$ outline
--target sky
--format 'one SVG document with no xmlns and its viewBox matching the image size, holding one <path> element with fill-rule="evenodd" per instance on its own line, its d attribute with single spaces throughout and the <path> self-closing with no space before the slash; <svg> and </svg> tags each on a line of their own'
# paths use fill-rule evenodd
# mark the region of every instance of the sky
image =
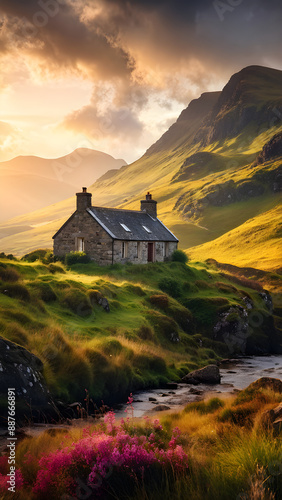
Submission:
<svg viewBox="0 0 282 500">
<path fill-rule="evenodd" d="M 281 45 L 282 39 L 282 8 L 280 0 L 171 0 L 1 0 L 0 9 L 0 162 L 21 155 L 36 155 L 48 158 L 56 158 L 81 147 L 96 149 L 131 162 L 138 158 L 166 131 L 192 99 L 199 97 L 202 92 L 221 90 L 233 74 L 246 66 L 255 64 L 282 69 Z"/>
</svg>

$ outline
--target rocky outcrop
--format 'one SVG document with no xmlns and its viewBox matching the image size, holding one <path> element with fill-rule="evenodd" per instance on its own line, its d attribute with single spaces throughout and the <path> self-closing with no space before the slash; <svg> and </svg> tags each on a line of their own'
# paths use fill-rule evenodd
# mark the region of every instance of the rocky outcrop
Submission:
<svg viewBox="0 0 282 500">
<path fill-rule="evenodd" d="M 280 132 L 276 134 L 264 145 L 262 150 L 257 157 L 256 161 L 256 165 L 261 164 L 271 159 L 282 156 L 282 132 Z"/>
<path fill-rule="evenodd" d="M 205 209 L 210 206 L 219 207 L 242 201 L 246 201 L 254 197 L 258 197 L 264 194 L 266 189 L 270 189 L 274 193 L 282 192 L 282 165 L 280 165 L 274 169 L 260 170 L 254 173 L 253 177 L 246 180 L 235 182 L 232 179 L 223 183 L 205 187 L 202 191 L 194 196 L 193 192 L 182 194 L 178 199 L 174 207 L 174 209 L 180 212 L 188 218 L 196 219 L 202 216 Z M 181 174 L 179 174 L 181 179 Z"/>
<path fill-rule="evenodd" d="M 0 388 L 0 425 L 7 425 L 7 401 L 8 389 L 15 389 L 15 415 L 17 422 L 21 424 L 28 421 L 49 421 L 59 416 L 55 405 L 51 398 L 43 376 L 43 365 L 41 360 L 24 348 L 5 339 L 0 336 L 0 377 L 1 381 Z"/>
<path fill-rule="evenodd" d="M 231 353 L 238 353 L 245 354 L 248 335 L 248 310 L 252 304 L 249 300 L 247 307 L 235 306 L 231 307 L 226 311 L 220 314 L 217 322 L 213 329 L 214 333 L 213 338 L 218 341 L 224 342 Z"/>
<path fill-rule="evenodd" d="M 207 365 L 206 367 L 191 372 L 182 378 L 182 381 L 188 384 L 198 385 L 199 383 L 210 384 L 219 384 L 221 378 L 218 366 L 214 364 L 210 365 Z"/>
<path fill-rule="evenodd" d="M 252 123 L 258 127 L 265 128 L 265 124 L 271 124 L 277 120 L 272 103 L 261 100 L 261 95 L 267 83 L 268 91 L 274 95 L 278 93 L 282 83 L 282 78 L 281 71 L 271 69 L 258 66 L 248 66 L 232 76 L 229 81 L 223 89 L 214 107 L 207 117 L 204 123 L 195 136 L 194 142 L 200 142 L 205 145 L 228 138 L 235 137 L 243 131 L 243 129 Z"/>
</svg>

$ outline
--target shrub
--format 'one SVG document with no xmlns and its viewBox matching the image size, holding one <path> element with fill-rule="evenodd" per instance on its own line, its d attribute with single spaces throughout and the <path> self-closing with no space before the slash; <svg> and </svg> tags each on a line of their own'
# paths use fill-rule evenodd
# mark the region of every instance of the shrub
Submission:
<svg viewBox="0 0 282 500">
<path fill-rule="evenodd" d="M 218 308 L 222 306 L 229 305 L 229 301 L 225 298 L 217 297 L 194 297 L 192 298 L 183 300 L 183 305 L 189 309 L 192 313 L 198 326 L 206 330 L 210 331 L 210 327 L 215 324 L 217 318 Z"/>
<path fill-rule="evenodd" d="M 17 259 L 13 254 L 9 254 L 7 255 L 3 252 L 0 253 L 0 258 L 2 259 L 6 259 L 4 258 L 11 260 L 17 260 Z"/>
<path fill-rule="evenodd" d="M 77 252 L 79 251 L 74 252 L 71 252 L 65 255 L 65 264 L 69 266 L 71 266 L 79 263 L 81 264 L 85 264 L 90 262 L 91 261 L 90 257 L 83 252 Z"/>
<path fill-rule="evenodd" d="M 141 370 L 146 370 L 154 372 L 158 374 L 166 374 L 167 370 L 165 361 L 161 357 L 148 354 L 138 354 L 140 355 L 135 355 L 134 358 L 133 362 L 134 366 L 135 367 Z"/>
<path fill-rule="evenodd" d="M 201 280 L 197 280 L 196 279 L 195 284 L 199 290 L 204 290 L 213 288 L 213 286 L 209 283 L 207 281 Z"/>
<path fill-rule="evenodd" d="M 104 339 L 99 346 L 103 353 L 109 355 L 115 355 L 113 356 L 120 354 L 123 348 L 122 344 L 117 340 L 116 339 L 106 338 L 108 339 Z"/>
<path fill-rule="evenodd" d="M 149 300 L 152 305 L 162 310 L 167 310 L 169 305 L 169 300 L 167 295 L 163 295 L 159 294 L 160 295 L 155 294 L 155 295 L 150 296 Z"/>
<path fill-rule="evenodd" d="M 158 286 L 163 292 L 175 298 L 179 297 L 181 294 L 181 288 L 178 281 L 174 280 L 173 278 L 169 278 L 165 277 L 159 281 Z"/>
<path fill-rule="evenodd" d="M 138 285 L 128 284 L 127 283 L 124 287 L 125 290 L 138 296 L 142 296 L 146 295 L 145 291 Z"/>
<path fill-rule="evenodd" d="M 65 274 L 65 270 L 60 266 L 52 263 L 48 265 L 48 267 L 49 271 L 53 274 L 58 273 Z"/>
<path fill-rule="evenodd" d="M 72 289 L 72 288 L 65 291 L 63 302 L 66 303 L 69 308 L 76 314 L 80 316 L 88 316 L 91 314 L 92 310 L 91 305 L 88 298 L 87 297 L 83 292 L 77 289 Z"/>
<path fill-rule="evenodd" d="M 37 249 L 25 255 L 21 258 L 21 260 L 29 262 L 34 262 L 37 260 L 41 260 L 42 262 L 48 252 L 49 254 L 49 250 L 45 249 Z"/>
<path fill-rule="evenodd" d="M 106 357 L 100 352 L 91 348 L 92 347 L 86 347 L 84 352 L 86 357 L 87 357 L 91 364 L 92 368 L 94 371 L 99 373 L 104 369 L 108 367 L 109 363 Z"/>
<path fill-rule="evenodd" d="M 102 301 L 103 297 L 102 293 L 98 290 L 96 289 L 92 289 L 87 292 L 88 297 L 92 306 L 95 304 L 98 304 Z"/>
<path fill-rule="evenodd" d="M 1 264 L 0 269 L 0 279 L 1 279 L 6 282 L 15 282 L 19 280 L 20 276 L 18 272 L 10 267 L 7 266 L 3 264 Z"/>
<path fill-rule="evenodd" d="M 237 292 L 237 290 L 234 286 L 221 282 L 216 282 L 215 285 L 218 289 L 220 291 L 224 293 L 228 293 Z M 245 295 L 247 294 L 243 292 Z"/>
<path fill-rule="evenodd" d="M 177 249 L 179 250 L 176 250 L 172 253 L 171 260 L 176 262 L 180 262 L 185 264 L 187 263 L 189 259 L 187 255 L 184 251 Z"/>
<path fill-rule="evenodd" d="M 188 464 L 188 457 L 180 444 L 180 432 L 177 428 L 167 433 L 157 419 L 152 422 L 146 421 L 145 435 L 132 435 L 128 422 L 121 422 L 118 426 L 115 421 L 115 414 L 111 411 L 106 414 L 103 423 L 100 428 L 93 431 L 84 432 L 83 436 L 70 446 L 65 446 L 42 456 L 38 463 L 38 471 L 36 479 L 29 480 L 28 484 L 23 486 L 33 490 L 34 498 L 66 498 L 73 495 L 77 492 L 85 491 L 84 483 L 95 498 L 141 498 L 140 491 L 143 498 L 153 498 L 149 494 L 152 489 L 152 484 L 160 486 L 165 477 L 167 482 L 175 481 L 179 483 L 182 477 L 187 474 Z M 21 486 L 25 483 L 22 479 Z"/>
<path fill-rule="evenodd" d="M 53 262 L 54 262 L 54 255 L 52 251 L 50 250 L 51 251 L 47 251 L 45 255 L 42 259 L 42 262 L 45 264 L 49 264 Z"/>
<path fill-rule="evenodd" d="M 30 287 L 33 289 L 38 293 L 40 298 L 45 302 L 47 303 L 52 301 L 56 301 L 57 297 L 53 290 L 49 284 L 49 283 L 38 281 L 36 281 L 32 283 L 31 282 Z"/>
<path fill-rule="evenodd" d="M 154 329 L 159 336 L 165 337 L 169 340 L 173 341 L 174 338 L 179 340 L 178 333 L 178 326 L 176 322 L 171 318 L 166 316 L 155 310 L 149 310 L 147 313 L 147 318 L 149 322 L 153 325 Z"/>
<path fill-rule="evenodd" d="M 137 335 L 140 339 L 145 340 L 153 340 L 153 331 L 151 327 L 147 325 L 141 325 L 137 331 Z"/>
<path fill-rule="evenodd" d="M 194 333 L 194 325 L 193 316 L 191 313 L 187 308 L 179 306 L 175 305 L 177 306 L 170 306 L 168 313 L 186 333 Z"/>
<path fill-rule="evenodd" d="M 16 283 L 9 283 L 11 284 L 6 284 L 1 287 L 1 292 L 6 295 L 12 298 L 14 298 L 25 301 L 29 301 L 30 299 L 30 295 L 28 289 L 23 285 Z"/>
<path fill-rule="evenodd" d="M 231 422 L 237 425 L 241 426 L 250 425 L 257 410 L 256 405 L 255 407 L 251 401 L 249 404 L 240 405 L 235 408 L 224 408 L 218 417 L 219 422 Z"/>
</svg>

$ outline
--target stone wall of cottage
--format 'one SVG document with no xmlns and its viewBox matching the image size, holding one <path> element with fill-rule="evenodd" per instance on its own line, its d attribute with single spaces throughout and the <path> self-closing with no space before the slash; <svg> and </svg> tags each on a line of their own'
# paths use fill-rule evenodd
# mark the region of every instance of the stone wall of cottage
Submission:
<svg viewBox="0 0 282 500">
<path fill-rule="evenodd" d="M 148 262 L 148 241 L 142 241 L 139 242 L 135 241 L 131 241 L 123 242 L 115 239 L 114 244 L 114 254 L 113 261 L 120 263 L 125 263 L 129 261 L 133 263 L 140 264 Z M 154 242 L 154 261 L 158 262 L 162 262 L 169 259 L 172 255 L 173 251 L 177 249 L 177 242 Z"/>
<path fill-rule="evenodd" d="M 78 238 L 84 238 L 84 250 L 93 260 L 102 265 L 112 264 L 112 238 L 107 233 L 93 218 L 87 211 L 76 213 L 54 239 L 54 255 L 59 256 L 63 256 L 69 252 L 78 250 Z"/>
<path fill-rule="evenodd" d="M 54 239 L 54 255 L 59 256 L 64 256 L 69 252 L 78 250 L 78 238 L 84 238 L 84 251 L 96 262 L 101 265 L 108 265 L 114 263 L 125 263 L 129 261 L 133 263 L 140 264 L 148 262 L 148 242 L 144 241 L 127 241 L 113 240 L 108 234 L 95 220 L 92 216 L 85 211 L 75 213 Z M 154 242 L 154 261 L 158 262 L 162 262 L 169 259 L 174 251 L 177 247 L 177 242 Z"/>
</svg>

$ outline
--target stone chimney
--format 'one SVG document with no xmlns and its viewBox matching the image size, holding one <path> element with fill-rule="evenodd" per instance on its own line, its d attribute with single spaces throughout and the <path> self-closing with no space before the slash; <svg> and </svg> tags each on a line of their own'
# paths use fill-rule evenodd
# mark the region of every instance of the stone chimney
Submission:
<svg viewBox="0 0 282 500">
<path fill-rule="evenodd" d="M 153 200 L 152 201 L 152 196 L 149 192 L 146 194 L 146 198 L 145 200 L 141 200 L 141 211 L 143 211 L 155 218 L 157 217 L 157 202 Z"/>
<path fill-rule="evenodd" d="M 81 212 L 82 211 L 86 210 L 86 209 L 91 207 L 91 204 L 92 194 L 87 192 L 87 188 L 83 186 L 82 191 L 83 192 L 76 193 L 77 201 L 77 211 Z"/>
</svg>

